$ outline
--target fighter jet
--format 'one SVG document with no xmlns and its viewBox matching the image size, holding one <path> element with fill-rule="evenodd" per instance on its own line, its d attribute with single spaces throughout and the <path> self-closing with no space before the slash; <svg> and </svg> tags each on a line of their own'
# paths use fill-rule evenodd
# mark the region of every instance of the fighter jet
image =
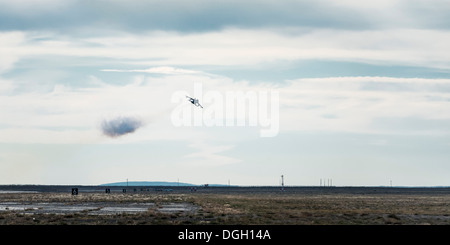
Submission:
<svg viewBox="0 0 450 245">
<path fill-rule="evenodd" d="M 192 98 L 188 96 L 185 97 L 188 98 L 189 101 L 196 106 L 199 107 L 203 108 L 199 103 L 198 99 Z"/>
</svg>

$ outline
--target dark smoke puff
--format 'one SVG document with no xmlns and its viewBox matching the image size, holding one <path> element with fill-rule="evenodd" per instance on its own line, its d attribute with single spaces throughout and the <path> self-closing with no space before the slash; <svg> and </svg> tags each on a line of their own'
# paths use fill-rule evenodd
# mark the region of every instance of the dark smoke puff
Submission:
<svg viewBox="0 0 450 245">
<path fill-rule="evenodd" d="M 132 133 L 142 126 L 142 122 L 139 120 L 135 118 L 127 117 L 120 117 L 107 121 L 109 120 L 104 120 L 102 123 L 102 130 L 105 135 L 112 137 L 117 137 L 130 133 Z"/>
</svg>

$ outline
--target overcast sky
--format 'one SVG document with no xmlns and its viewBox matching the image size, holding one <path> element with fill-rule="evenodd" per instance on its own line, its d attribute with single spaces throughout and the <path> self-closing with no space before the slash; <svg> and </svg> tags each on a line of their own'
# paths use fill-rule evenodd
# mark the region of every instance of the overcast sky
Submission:
<svg viewBox="0 0 450 245">
<path fill-rule="evenodd" d="M 318 185 L 331 179 L 336 186 L 376 186 L 385 185 L 414 186 L 450 186 L 450 2 L 442 0 L 408 0 L 356 1 L 352 0 L 276 1 L 190 1 L 172 0 L 156 1 L 0 0 L 0 184 L 77 184 L 86 185 L 128 181 L 178 181 L 196 184 L 279 185 L 282 174 L 286 185 Z M 174 95 L 181 92 L 202 97 L 209 92 L 223 95 L 235 91 L 250 92 L 277 92 L 279 96 L 278 132 L 274 137 L 261 137 L 262 126 L 178 126 L 173 124 L 173 116 L 177 109 L 202 110 L 186 101 L 174 102 Z M 205 98 L 203 112 L 211 112 L 214 104 Z M 120 130 L 124 135 L 113 134 L 110 130 Z M 201 86 L 202 94 L 197 94 L 196 87 Z"/>
</svg>

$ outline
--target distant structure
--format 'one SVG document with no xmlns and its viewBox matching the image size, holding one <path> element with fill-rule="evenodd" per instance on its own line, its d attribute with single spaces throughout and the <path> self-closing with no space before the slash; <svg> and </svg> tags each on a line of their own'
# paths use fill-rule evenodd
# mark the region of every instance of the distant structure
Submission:
<svg viewBox="0 0 450 245">
<path fill-rule="evenodd" d="M 324 178 L 323 180 L 323 184 L 322 181 L 322 179 L 320 179 L 320 186 L 323 187 L 321 186 L 326 187 L 331 187 L 333 186 L 332 181 L 332 179 L 327 179 L 326 182 Z"/>
<path fill-rule="evenodd" d="M 281 189 L 279 190 L 284 191 L 285 191 L 284 184 L 284 175 L 281 175 Z"/>
</svg>

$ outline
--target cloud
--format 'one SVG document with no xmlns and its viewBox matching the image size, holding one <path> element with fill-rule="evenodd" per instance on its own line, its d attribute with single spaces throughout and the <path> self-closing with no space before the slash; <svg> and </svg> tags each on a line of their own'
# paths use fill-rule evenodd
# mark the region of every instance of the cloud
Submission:
<svg viewBox="0 0 450 245">
<path fill-rule="evenodd" d="M 390 0 L 372 1 L 342 0 L 280 1 L 258 0 L 241 1 L 175 0 L 130 1 L 30 0 L 13 1 L 0 0 L 0 129 L 2 180 L 15 183 L 35 181 L 48 183 L 82 181 L 74 173 L 91 173 L 93 183 L 111 178 L 133 177 L 136 168 L 155 175 L 142 177 L 151 178 L 167 172 L 166 177 L 184 176 L 187 172 L 201 183 L 208 177 L 217 180 L 224 176 L 247 175 L 257 167 L 265 171 L 257 175 L 264 184 L 278 171 L 301 173 L 291 179 L 305 179 L 302 173 L 309 173 L 311 179 L 323 169 L 353 172 L 353 177 L 340 175 L 342 180 L 364 175 L 366 171 L 354 172 L 352 166 L 372 165 L 381 171 L 401 170 L 410 165 L 410 157 L 427 168 L 431 159 L 433 169 L 445 169 L 448 152 L 443 148 L 450 133 L 450 86 L 448 79 L 431 79 L 422 77 L 447 78 L 450 67 L 450 4 L 444 0 Z M 175 127 L 170 122 L 171 97 L 175 91 L 195 92 L 193 83 L 203 83 L 203 92 L 214 91 L 223 94 L 228 91 L 266 91 L 274 88 L 279 91 L 280 107 L 279 136 L 260 140 L 257 127 Z M 355 154 L 366 154 L 353 146 L 360 146 L 361 140 L 352 141 L 357 134 L 386 141 L 373 141 L 379 146 L 391 143 L 393 138 L 406 138 L 399 146 L 417 145 L 406 150 L 390 148 L 387 155 L 378 149 L 360 159 L 351 159 Z M 210 167 L 206 176 L 204 171 L 191 171 L 193 166 Z M 59 150 L 60 144 L 72 149 L 71 154 Z M 382 172 L 369 177 L 375 179 L 386 175 Z M 343 141 L 341 136 L 351 137 L 351 143 Z M 435 145 L 429 143 L 429 138 L 439 139 Z M 440 157 L 434 158 L 434 149 L 439 149 Z M 98 149 L 104 150 L 105 154 L 98 154 Z M 393 155 L 404 155 L 403 160 Z M 273 164 L 275 158 L 280 164 Z"/>
<path fill-rule="evenodd" d="M 445 122 L 450 122 L 450 79 L 401 78 L 383 77 L 329 77 L 327 78 L 309 78 L 292 80 L 289 84 L 280 91 L 280 130 L 303 131 L 316 131 L 349 132 L 376 134 L 441 134 L 445 135 L 450 133 L 450 127 L 445 127 Z"/>
<path fill-rule="evenodd" d="M 12 82 L 8 80 L 5 80 L 0 77 L 0 94 L 5 93 L 7 93 L 13 90 L 14 86 Z"/>
<path fill-rule="evenodd" d="M 169 75 L 173 75 L 194 74 L 203 74 L 203 72 L 192 70 L 178 68 L 166 66 L 161 66 L 163 67 L 156 67 L 145 69 L 132 69 L 128 70 L 112 69 L 103 69 L 100 71 L 109 72 L 130 72 L 147 73 L 162 74 Z"/>
<path fill-rule="evenodd" d="M 98 140 L 99 132 L 97 126 L 101 121 L 100 132 L 109 137 L 116 137 L 142 130 L 126 138 L 127 142 L 133 142 L 147 140 L 188 140 L 192 137 L 211 140 L 221 138 L 236 140 L 255 136 L 248 132 L 230 135 L 229 131 L 239 128 L 215 127 L 206 128 L 186 127 L 174 128 L 170 120 L 171 112 L 176 105 L 170 101 L 174 91 L 185 91 L 189 94 L 194 94 L 194 83 L 201 83 L 203 95 L 211 91 L 225 95 L 227 91 L 267 91 L 273 89 L 279 90 L 280 107 L 279 116 L 280 134 L 296 131 L 323 131 L 369 133 L 406 133 L 425 132 L 448 134 L 450 129 L 445 127 L 445 123 L 440 123 L 438 128 L 435 123 L 450 121 L 450 79 L 442 79 L 375 77 L 343 77 L 305 78 L 290 80 L 282 85 L 251 83 L 244 81 L 238 81 L 225 77 L 211 77 L 198 74 L 182 75 L 166 75 L 154 77 L 144 77 L 130 73 L 129 82 L 121 85 L 105 84 L 101 76 L 97 77 L 100 84 L 93 87 L 79 88 L 57 85 L 53 91 L 33 91 L 18 93 L 8 92 L 15 79 L 8 80 L 0 96 L 0 104 L 8 106 L 0 107 L 0 114 L 3 120 L 0 124 L 1 142 L 67 143 L 90 142 Z M 212 149 L 202 155 L 213 157 L 217 149 Z M 413 118 L 419 128 L 408 124 L 408 118 Z M 115 116 L 122 113 L 141 116 Z M 150 116 L 152 123 L 143 129 Z M 256 127 L 243 129 L 258 131 Z M 209 105 L 205 100 L 203 105 L 206 109 Z M 389 122 L 395 122 L 391 128 Z"/>
<path fill-rule="evenodd" d="M 123 136 L 123 135 L 135 132 L 138 129 L 143 126 L 143 122 L 140 120 L 136 118 L 130 117 L 119 117 L 112 119 L 108 120 L 104 120 L 101 125 L 103 134 L 110 137 L 116 137 Z"/>
<path fill-rule="evenodd" d="M 96 0 L 88 1 L 68 0 L 64 1 L 46 0 L 26 0 L 16 1 L 0 0 L 1 5 L 6 7 L 0 9 L 0 29 L 7 30 L 17 29 L 28 30 L 50 30 L 62 33 L 68 32 L 72 33 L 76 32 L 95 33 L 124 30 L 138 32 L 156 30 L 167 30 L 187 33 L 219 30 L 230 27 L 243 28 L 287 27 L 331 28 L 345 30 L 388 28 L 410 28 L 414 27 L 435 29 L 437 28 L 448 29 L 448 17 L 449 3 L 444 0 L 425 1 L 421 0 L 409 0 L 375 1 L 371 3 L 350 0 L 340 1 L 324 0 L 304 1 L 286 0 L 280 1 L 258 0 L 238 1 L 234 0 L 224 1 L 217 1 L 197 0 L 188 2 L 179 0 L 125 1 L 118 0 L 112 1 Z"/>
<path fill-rule="evenodd" d="M 13 67 L 14 63 L 18 61 L 21 56 L 19 52 L 15 52 L 20 45 L 23 45 L 23 42 L 26 41 L 26 35 L 24 32 L 16 31 L 9 32 L 0 32 L 0 53 L 2 54 L 0 57 L 0 74 L 8 70 Z"/>
<path fill-rule="evenodd" d="M 111 59 L 120 60 L 120 64 L 151 67 L 147 69 L 134 68 L 130 69 L 113 68 L 104 71 L 170 74 L 196 74 L 202 69 L 183 69 L 178 67 L 202 67 L 213 68 L 219 66 L 220 69 L 257 67 L 262 65 L 311 60 L 355 62 L 388 66 L 418 66 L 442 69 L 450 69 L 450 49 L 447 44 L 450 39 L 450 32 L 445 30 L 403 29 L 371 30 L 360 31 L 354 30 L 317 29 L 313 30 L 293 29 L 285 32 L 282 28 L 252 29 L 227 28 L 216 32 L 186 34 L 166 31 L 155 31 L 137 34 L 129 33 L 112 34 L 96 37 L 73 37 L 61 36 L 54 33 L 38 34 L 31 32 L 20 32 L 13 35 L 21 38 L 20 42 L 1 42 L 7 56 L 1 58 L 0 65 L 7 69 L 19 59 L 30 57 L 71 57 L 81 59 L 98 58 L 108 60 L 111 64 Z M 2 34 L 7 37 L 9 32 Z"/>
<path fill-rule="evenodd" d="M 23 29 L 46 30 L 51 29 L 60 32 L 79 30 L 131 30 L 135 31 L 146 30 L 168 30 L 184 32 L 201 32 L 222 29 L 230 26 L 248 28 L 267 26 L 303 25 L 310 26 L 319 26 L 330 25 L 346 28 L 363 27 L 365 23 L 363 16 L 345 6 L 334 5 L 327 1 L 270 1 L 252 0 L 243 2 L 234 0 L 228 1 L 215 1 L 197 0 L 188 2 L 176 0 L 130 1 L 110 1 L 96 0 L 87 2 L 83 1 L 57 1 L 51 0 L 29 1 L 11 1 L 1 0 L 0 4 L 7 6 L 0 11 L 0 29 Z"/>
<path fill-rule="evenodd" d="M 185 155 L 184 157 L 187 161 L 188 165 L 197 167 L 216 166 L 224 165 L 233 164 L 241 162 L 241 160 L 233 157 L 225 156 L 220 154 L 233 148 L 233 146 L 227 145 L 219 145 L 221 146 L 214 145 L 206 141 L 197 141 L 197 142 L 190 144 L 189 147 L 194 148 L 198 151 Z"/>
</svg>

